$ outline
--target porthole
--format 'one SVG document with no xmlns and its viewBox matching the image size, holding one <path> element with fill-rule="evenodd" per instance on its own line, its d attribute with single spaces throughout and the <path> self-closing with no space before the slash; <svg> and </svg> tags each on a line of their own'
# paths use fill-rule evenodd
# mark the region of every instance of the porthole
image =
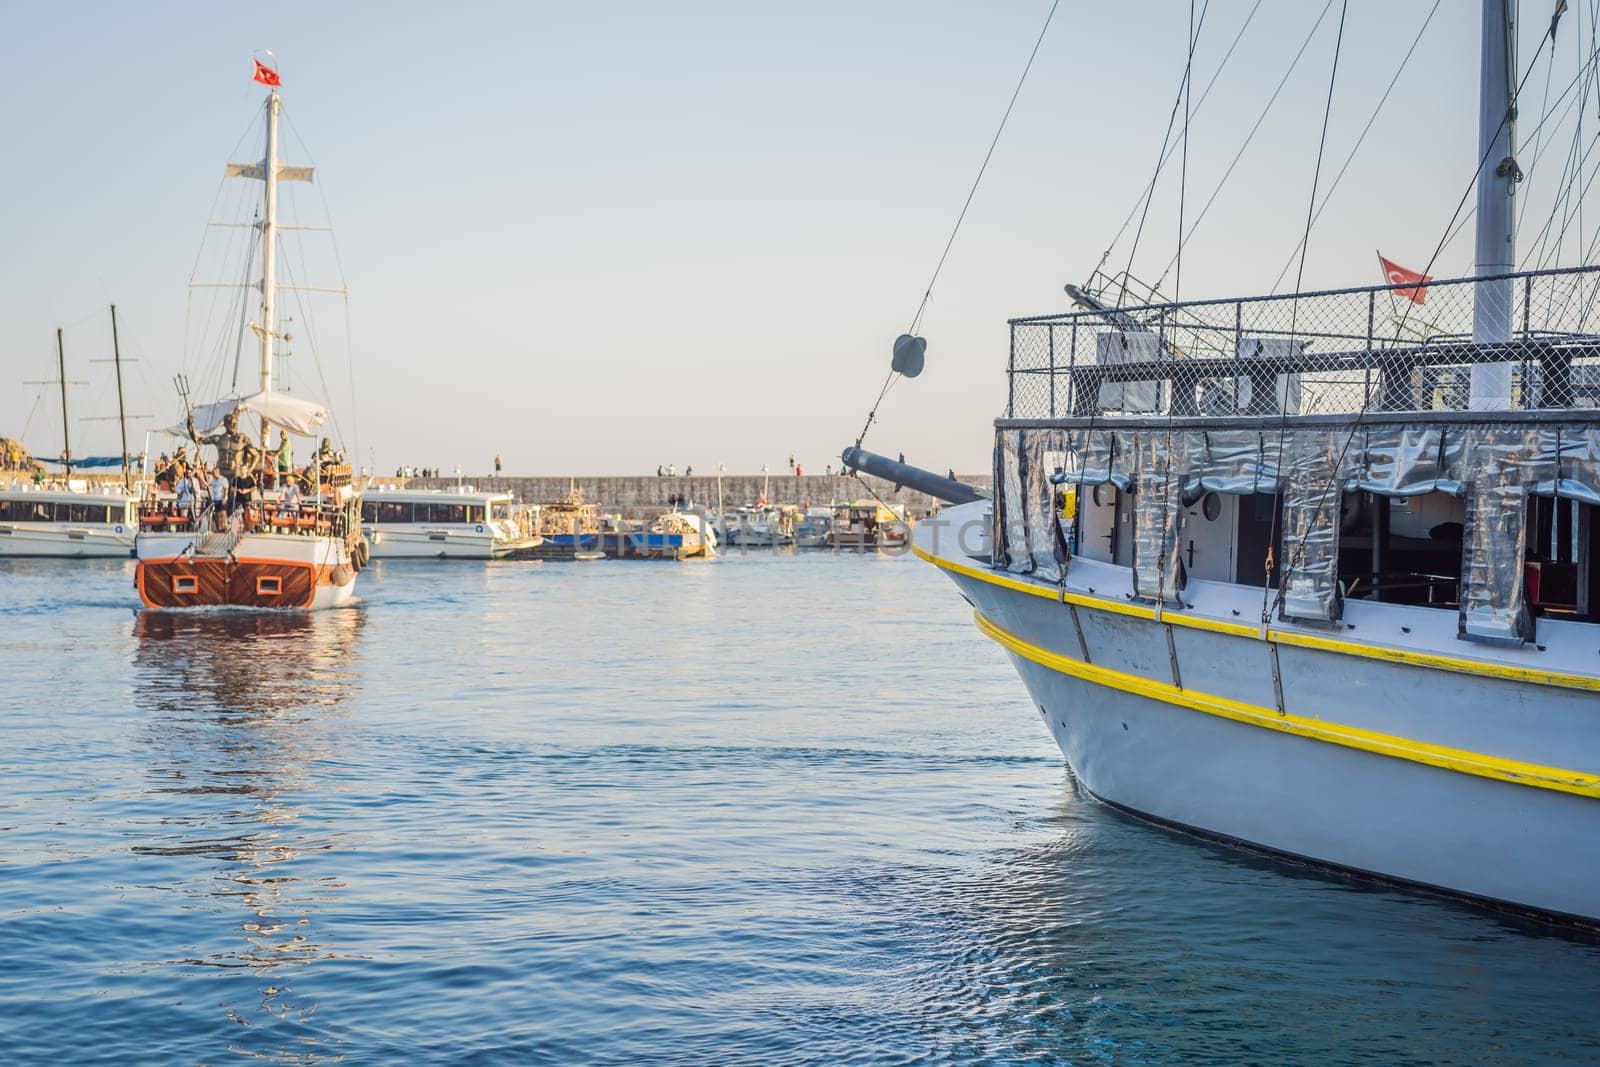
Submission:
<svg viewBox="0 0 1600 1067">
<path fill-rule="evenodd" d="M 1216 492 L 1208 492 L 1203 498 L 1201 504 L 1202 514 L 1207 521 L 1216 521 L 1220 516 L 1222 508 L 1220 498 Z"/>
<path fill-rule="evenodd" d="M 1092 498 L 1093 504 L 1097 507 L 1101 507 L 1108 506 L 1112 499 L 1111 495 L 1112 491 L 1109 486 L 1101 484 L 1097 484 L 1092 487 Z"/>
<path fill-rule="evenodd" d="M 262 596 L 275 596 L 281 594 L 281 576 L 263 576 L 256 579 L 256 594 Z"/>
<path fill-rule="evenodd" d="M 173 575 L 172 580 L 172 590 L 174 594 L 195 594 L 198 590 L 198 580 L 196 575 Z"/>
</svg>

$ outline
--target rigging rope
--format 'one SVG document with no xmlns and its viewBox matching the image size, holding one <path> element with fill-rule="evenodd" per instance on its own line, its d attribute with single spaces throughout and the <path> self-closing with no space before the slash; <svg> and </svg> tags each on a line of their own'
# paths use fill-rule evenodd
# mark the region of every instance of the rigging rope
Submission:
<svg viewBox="0 0 1600 1067">
<path fill-rule="evenodd" d="M 1309 248 L 1309 237 L 1315 217 L 1318 187 L 1340 57 L 1349 0 L 1343 0 L 1329 80 L 1304 233 L 1300 247 L 1300 262 L 1296 280 L 1296 296 L 1291 303 L 1290 344 L 1297 335 L 1299 293 L 1302 287 L 1304 266 Z M 1285 395 L 1277 400 L 1280 411 L 1279 427 L 1277 483 L 1282 483 L 1285 474 L 1283 457 L 1288 415 L 1288 396 L 1285 388 Z M 1270 565 L 1264 575 L 1261 621 L 1264 628 L 1269 620 Z M 1273 509 L 1274 521 L 1269 547 L 1277 543 L 1282 511 L 1281 505 Z M 1279 583 L 1278 601 L 1281 605 L 1291 567 L 1286 567 Z M 1299 547 L 1303 550 L 1303 537 Z"/>
<path fill-rule="evenodd" d="M 1053 1 L 997 128 L 923 294 L 907 332 L 914 336 L 931 297 L 931 291 L 939 276 L 977 191 L 1051 23 L 1059 6 L 1060 0 Z M 898 373 L 891 368 L 869 412 L 855 443 L 858 449 L 875 419 L 878 408 Z"/>
<path fill-rule="evenodd" d="M 1176 146 L 1167 147 L 1168 139 L 1163 138 L 1163 150 L 1151 178 L 1144 191 L 1135 201 L 1096 265 L 1095 273 L 1102 269 L 1134 218 L 1140 212 L 1140 206 L 1153 191 L 1155 184 Z M 1198 116 L 1218 78 L 1226 68 L 1237 46 L 1262 5 L 1263 0 L 1256 0 L 1236 34 L 1193 109 L 1193 116 Z"/>
<path fill-rule="evenodd" d="M 1473 172 L 1473 177 L 1446 229 L 1446 233 L 1421 273 L 1428 274 L 1451 235 L 1451 229 L 1466 200 L 1476 185 L 1478 176 L 1487 162 L 1500 133 L 1515 114 L 1517 99 L 1540 58 L 1537 53 L 1519 80 L 1514 83 L 1509 96 L 1510 104 L 1506 112 L 1501 118 L 1494 135 L 1488 139 L 1490 147 L 1482 156 Z M 1312 522 L 1317 522 L 1330 492 L 1338 480 L 1338 472 L 1342 468 L 1355 435 L 1361 428 L 1372 398 L 1370 390 L 1364 397 L 1363 403 L 1350 427 L 1333 467 L 1333 472 L 1324 484 Z M 1279 582 L 1279 592 L 1276 603 L 1281 607 L 1289 577 L 1304 557 L 1305 541 L 1304 535 L 1296 547 L 1296 555 L 1289 561 Z M 1559 17 L 1564 7 L 1564 0 L 1557 0 L 1556 9 L 1547 33 L 1550 44 L 1551 59 L 1553 63 L 1555 38 Z M 1396 328 L 1396 337 L 1400 335 L 1411 309 L 1407 308 Z M 1263 624 L 1267 622 L 1268 614 L 1264 601 L 1263 608 Z M 1282 443 L 1280 439 L 1279 465 L 1282 466 Z M 1281 510 L 1274 508 L 1275 526 L 1277 513 Z M 1511 72 L 1508 66 L 1508 80 Z"/>
<path fill-rule="evenodd" d="M 1167 148 L 1178 110 L 1189 84 L 1195 40 L 1193 18 L 1191 14 L 1191 31 L 1187 42 L 1185 72 L 1174 101 L 1158 158 L 1156 177 L 1168 155 Z M 1125 303 L 1127 298 L 1127 282 L 1153 199 L 1156 180 L 1154 175 L 1144 197 L 1138 225 L 1129 251 L 1128 264 L 1123 273 L 1123 286 L 1120 301 Z M 1205 11 L 1203 8 L 1200 20 L 1203 26 Z"/>
<path fill-rule="evenodd" d="M 1327 0 L 1299 48 L 1240 147 L 1230 162 L 1189 231 L 1190 238 L 1203 221 L 1234 170 L 1256 135 L 1316 34 L 1331 7 L 1333 0 Z M 1175 263 L 1170 259 L 1154 287 L 1159 287 Z"/>
<path fill-rule="evenodd" d="M 1435 0 L 1385 90 L 1334 178 L 1312 218 L 1312 223 L 1319 219 L 1335 192 L 1402 75 L 1443 0 Z M 1275 292 L 1303 247 L 1303 240 L 1292 252 L 1272 284 L 1271 291 Z"/>
</svg>

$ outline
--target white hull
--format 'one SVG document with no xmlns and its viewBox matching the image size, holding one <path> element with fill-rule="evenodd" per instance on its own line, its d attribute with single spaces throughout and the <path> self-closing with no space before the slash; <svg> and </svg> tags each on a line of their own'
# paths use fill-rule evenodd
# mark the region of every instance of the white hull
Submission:
<svg viewBox="0 0 1600 1067">
<path fill-rule="evenodd" d="M 373 559 L 499 559 L 519 549 L 536 546 L 538 539 L 514 539 L 501 536 L 490 529 L 480 533 L 469 527 L 462 529 L 441 528 L 411 529 L 368 525 L 367 534 Z"/>
<path fill-rule="evenodd" d="M 918 552 L 943 566 L 977 610 L 980 629 L 1006 649 L 1075 775 L 1096 797 L 1152 819 L 1314 862 L 1600 925 L 1600 725 L 1600 680 L 1579 624 L 1541 622 L 1540 649 L 1490 649 L 1455 641 L 1455 613 L 1401 605 L 1348 602 L 1349 629 L 1330 639 L 1327 631 L 1273 624 L 1267 638 L 1238 621 L 1259 616 L 1259 589 L 1195 581 L 1180 625 L 1126 600 L 1092 593 L 1130 588 L 1128 569 L 1078 558 L 1071 560 L 1064 604 L 1059 587 L 998 571 L 955 550 L 955 528 L 988 505 L 949 509 L 945 521 L 915 533 Z M 1355 634 L 1383 634 L 1385 645 L 1356 644 Z"/>
<path fill-rule="evenodd" d="M 133 553 L 136 534 L 132 524 L 90 524 L 9 523 L 0 525 L 0 557 L 101 558 L 129 558 Z"/>
</svg>

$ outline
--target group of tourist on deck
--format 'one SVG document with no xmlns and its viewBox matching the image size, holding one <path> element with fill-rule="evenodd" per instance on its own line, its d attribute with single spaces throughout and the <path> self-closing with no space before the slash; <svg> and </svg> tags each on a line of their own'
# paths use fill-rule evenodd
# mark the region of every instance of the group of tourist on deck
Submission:
<svg viewBox="0 0 1600 1067">
<path fill-rule="evenodd" d="M 224 531 L 233 527 L 236 515 L 245 528 L 259 525 L 291 531 L 313 531 L 329 521 L 308 498 L 319 495 L 321 488 L 349 478 L 344 456 L 325 437 L 307 466 L 296 469 L 288 434 L 280 430 L 277 448 L 269 452 L 256 447 L 238 428 L 237 412 L 225 417 L 220 432 L 210 435 L 197 434 L 191 420 L 189 431 L 196 444 L 194 460 L 181 445 L 171 457 L 161 455 L 154 484 L 141 507 L 141 523 L 147 527 Z M 215 465 L 208 468 L 200 456 L 202 445 L 213 444 L 218 451 Z M 270 499 L 264 494 L 274 489 L 277 495 Z"/>
</svg>

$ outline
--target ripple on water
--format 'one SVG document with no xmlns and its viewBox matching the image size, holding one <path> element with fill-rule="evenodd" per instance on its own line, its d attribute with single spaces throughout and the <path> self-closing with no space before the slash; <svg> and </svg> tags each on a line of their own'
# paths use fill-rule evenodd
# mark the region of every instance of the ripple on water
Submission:
<svg viewBox="0 0 1600 1067">
<path fill-rule="evenodd" d="M 1358 885 L 1160 831 L 1105 809 L 1076 791 L 1003 656 L 973 632 L 968 611 L 938 574 L 910 560 L 790 556 L 690 566 L 373 567 L 357 608 L 319 614 L 132 614 L 127 564 L 0 564 L 0 618 L 11 620 L 0 818 L 0 1057 L 6 1061 L 533 1062 L 857 1063 L 1510 1061 L 1599 1059 L 1600 951 L 1428 898 Z"/>
</svg>

